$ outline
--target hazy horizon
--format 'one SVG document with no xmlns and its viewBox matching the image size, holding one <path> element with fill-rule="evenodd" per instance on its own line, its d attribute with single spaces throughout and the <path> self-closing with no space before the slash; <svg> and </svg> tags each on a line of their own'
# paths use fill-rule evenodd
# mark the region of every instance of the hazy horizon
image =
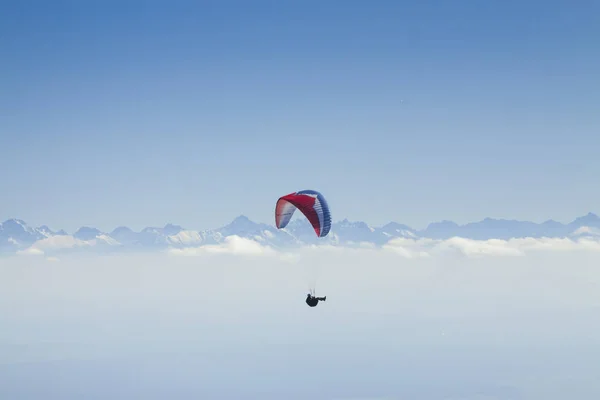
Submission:
<svg viewBox="0 0 600 400">
<path fill-rule="evenodd" d="M 381 227 L 389 223 L 397 223 L 409 226 L 409 227 L 418 231 L 426 229 L 430 224 L 444 222 L 448 221 L 456 223 L 461 226 L 463 225 L 481 222 L 488 219 L 523 222 L 531 222 L 536 224 L 540 224 L 551 221 L 566 224 L 573 222 L 578 218 L 592 214 L 599 215 L 593 211 L 584 211 L 576 213 L 570 218 L 561 220 L 551 217 L 539 220 L 510 218 L 503 218 L 492 215 L 485 216 L 482 219 L 458 221 L 447 218 L 442 218 L 438 220 L 432 220 L 421 226 L 412 226 L 400 220 L 391 218 L 380 224 L 373 224 L 368 221 L 361 220 L 344 216 L 340 216 L 332 220 L 333 223 L 339 223 L 345 220 L 352 222 L 363 222 L 372 227 Z M 200 231 L 218 229 L 223 227 L 229 224 L 236 219 L 242 217 L 248 218 L 247 214 L 241 213 L 232 216 L 222 224 L 214 226 L 193 226 L 184 222 L 178 221 L 167 221 L 166 223 L 155 225 L 143 224 L 135 226 L 129 226 L 122 223 L 111 226 L 105 224 L 93 225 L 84 225 L 76 226 L 71 230 L 66 229 L 61 226 L 49 226 L 45 223 L 35 224 L 29 224 L 29 221 L 14 216 L 6 219 L 4 221 L 13 219 L 20 220 L 33 227 L 47 226 L 51 229 L 56 232 L 63 230 L 68 233 L 73 233 L 82 228 L 94 228 L 98 229 L 102 232 L 109 233 L 118 228 L 126 227 L 138 232 L 146 228 L 155 227 L 161 228 L 168 225 L 180 226 L 186 229 L 191 229 Z M 253 223 L 266 224 L 270 226 L 275 226 L 273 217 L 269 220 L 260 220 L 249 218 Z M 306 218 L 299 213 L 293 217 L 293 221 Z"/>
</svg>

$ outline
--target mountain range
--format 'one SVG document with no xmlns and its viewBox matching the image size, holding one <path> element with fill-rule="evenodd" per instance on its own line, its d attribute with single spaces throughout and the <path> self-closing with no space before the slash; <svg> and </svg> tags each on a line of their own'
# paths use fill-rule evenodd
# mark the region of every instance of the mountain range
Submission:
<svg viewBox="0 0 600 400">
<path fill-rule="evenodd" d="M 487 218 L 480 221 L 461 225 L 451 221 L 433 222 L 421 231 L 395 221 L 379 227 L 371 227 L 366 222 L 344 220 L 333 223 L 329 236 L 318 239 L 308 221 L 300 216 L 291 221 L 285 229 L 280 230 L 271 225 L 252 221 L 244 215 L 239 216 L 226 226 L 210 230 L 194 230 L 171 224 L 161 227 L 148 227 L 138 232 L 124 226 L 118 227 L 111 232 L 103 232 L 93 227 L 84 226 L 71 234 L 63 230 L 53 231 L 48 226 L 32 227 L 21 219 L 10 219 L 0 224 L 0 253 L 8 254 L 25 251 L 38 252 L 78 251 L 92 248 L 96 251 L 108 252 L 121 251 L 138 251 L 162 249 L 194 247 L 221 243 L 229 236 L 235 235 L 277 248 L 289 247 L 320 243 L 338 246 L 357 246 L 363 243 L 380 246 L 395 238 L 412 238 L 447 239 L 453 237 L 461 237 L 476 240 L 524 238 L 559 237 L 563 238 L 600 237 L 600 217 L 593 213 L 589 213 L 565 224 L 551 220 L 541 223 L 513 220 Z"/>
</svg>

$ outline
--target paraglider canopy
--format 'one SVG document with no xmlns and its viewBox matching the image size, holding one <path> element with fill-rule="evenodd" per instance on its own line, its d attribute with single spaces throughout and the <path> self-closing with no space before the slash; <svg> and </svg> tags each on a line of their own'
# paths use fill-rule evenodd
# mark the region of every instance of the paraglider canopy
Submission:
<svg viewBox="0 0 600 400">
<path fill-rule="evenodd" d="M 314 190 L 304 190 L 288 194 L 279 198 L 276 204 L 275 213 L 276 227 L 279 229 L 285 228 L 290 221 L 296 209 L 299 209 L 311 224 L 315 232 L 318 237 L 325 237 L 329 232 L 331 228 L 331 215 L 327 202 L 322 194 Z"/>
</svg>

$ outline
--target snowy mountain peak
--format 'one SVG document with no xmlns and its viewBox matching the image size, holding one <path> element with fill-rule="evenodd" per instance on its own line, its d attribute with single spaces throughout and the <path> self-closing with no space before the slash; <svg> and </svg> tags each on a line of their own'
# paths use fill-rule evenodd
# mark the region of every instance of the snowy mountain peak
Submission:
<svg viewBox="0 0 600 400">
<path fill-rule="evenodd" d="M 6 231 L 23 232 L 28 232 L 32 233 L 36 230 L 32 228 L 27 225 L 24 221 L 19 219 L 13 218 L 14 219 L 9 219 L 5 221 L 1 224 L 1 228 Z"/>
<path fill-rule="evenodd" d="M 30 227 L 22 220 L 14 218 L 13 219 L 9 219 L 0 224 L 0 247 L 20 245 L 34 242 L 37 240 L 43 239 L 47 235 L 35 229 Z"/>
<path fill-rule="evenodd" d="M 43 225 L 35 229 L 42 234 L 47 237 L 50 237 L 56 235 L 56 233 L 51 230 L 48 226 L 44 225 Z"/>
<path fill-rule="evenodd" d="M 112 249 L 165 249 L 171 247 L 188 247 L 222 243 L 229 236 L 234 235 L 275 247 L 295 246 L 303 244 L 326 244 L 348 246 L 361 245 L 365 243 L 372 245 L 382 245 L 395 238 L 405 238 L 414 239 L 421 238 L 444 239 L 455 237 L 460 237 L 478 240 L 519 238 L 528 237 L 554 237 L 582 239 L 600 238 L 600 218 L 595 214 L 589 213 L 566 224 L 550 220 L 541 223 L 504 219 L 486 218 L 482 220 L 462 225 L 446 220 L 433 223 L 423 230 L 416 230 L 408 226 L 395 222 L 390 222 L 380 227 L 373 228 L 363 221 L 352 221 L 347 218 L 333 224 L 330 234 L 324 238 L 317 237 L 313 228 L 306 218 L 298 214 L 285 229 L 278 229 L 272 225 L 252 221 L 245 215 L 238 216 L 228 224 L 220 228 L 201 231 L 185 229 L 181 226 L 169 223 L 162 228 L 148 227 L 138 233 L 125 226 L 116 227 L 109 235 L 96 228 L 87 226 L 79 228 L 74 234 L 70 235 L 63 231 L 53 232 L 46 224 L 34 229 L 19 219 L 9 219 L 0 224 L 0 250 L 4 252 L 12 252 L 29 248 L 46 248 L 60 244 L 69 248 L 75 245 L 81 248 Z"/>
<path fill-rule="evenodd" d="M 124 226 L 120 226 L 116 228 L 111 232 L 111 236 L 115 234 L 119 235 L 122 234 L 126 234 L 133 233 L 133 231 L 128 227 Z"/>
<path fill-rule="evenodd" d="M 550 219 L 543 222 L 542 225 L 548 226 L 552 226 L 561 225 L 560 223 L 554 220 Z"/>
<path fill-rule="evenodd" d="M 600 217 L 593 213 L 590 212 L 584 216 L 576 218 L 571 224 L 572 225 L 581 226 L 600 227 Z"/>
<path fill-rule="evenodd" d="M 226 226 L 235 227 L 253 227 L 259 225 L 258 223 L 251 221 L 248 217 L 244 215 L 241 215 L 237 217 L 229 224 Z"/>
<path fill-rule="evenodd" d="M 163 229 L 163 233 L 165 236 L 169 236 L 176 235 L 185 229 L 179 225 L 175 225 L 170 223 L 168 225 L 167 223 Z"/>
<path fill-rule="evenodd" d="M 416 231 L 410 227 L 406 225 L 395 222 L 391 222 L 378 229 L 385 237 L 408 237 L 406 238 L 416 237 Z"/>
<path fill-rule="evenodd" d="M 448 220 L 441 220 L 443 221 L 434 222 L 428 225 L 428 228 L 433 227 L 434 227 L 455 228 L 460 226 L 456 223 L 456 222 Z"/>
<path fill-rule="evenodd" d="M 92 240 L 101 235 L 103 235 L 101 231 L 95 228 L 85 226 L 80 228 L 75 232 L 73 236 L 77 239 L 81 240 L 86 241 Z"/>
<path fill-rule="evenodd" d="M 244 215 L 239 215 L 241 216 L 236 217 L 233 221 L 219 230 L 227 235 L 237 234 L 235 232 L 242 234 L 249 233 L 261 230 L 262 224 L 257 223 L 252 221 Z"/>
<path fill-rule="evenodd" d="M 367 229 L 371 229 L 367 223 L 360 221 L 351 221 L 346 218 L 345 219 L 338 223 L 334 223 L 333 226 L 337 228 L 350 228 Z"/>
<path fill-rule="evenodd" d="M 17 218 L 10 218 L 12 219 L 8 219 L 1 224 L 4 225 L 11 225 L 15 224 L 17 225 L 24 226 L 28 225 L 22 220 Z"/>
<path fill-rule="evenodd" d="M 390 222 L 381 227 L 381 229 L 396 229 L 413 230 L 409 226 L 392 221 L 393 222 Z"/>
</svg>

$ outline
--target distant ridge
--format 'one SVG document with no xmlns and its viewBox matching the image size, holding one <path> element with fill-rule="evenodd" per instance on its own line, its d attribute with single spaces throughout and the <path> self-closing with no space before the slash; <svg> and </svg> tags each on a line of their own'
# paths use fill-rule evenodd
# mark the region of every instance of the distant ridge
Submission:
<svg viewBox="0 0 600 400">
<path fill-rule="evenodd" d="M 380 246 L 395 238 L 416 239 L 420 238 L 441 239 L 460 237 L 476 240 L 505 239 L 531 237 L 565 238 L 600 237 L 600 217 L 591 212 L 565 224 L 551 220 L 540 223 L 526 221 L 486 218 L 480 221 L 460 225 L 450 221 L 431 222 L 424 230 L 417 230 L 401 223 L 391 222 L 379 227 L 373 227 L 362 221 L 351 221 L 346 219 L 333 223 L 330 234 L 324 238 L 317 238 L 307 220 L 300 215 L 296 218 L 283 230 L 278 230 L 272 225 L 254 222 L 244 215 L 237 216 L 231 223 L 219 228 L 206 230 L 195 230 L 172 224 L 168 224 L 163 227 L 148 227 L 136 232 L 125 226 L 119 226 L 111 232 L 102 232 L 96 228 L 85 226 L 70 234 L 63 230 L 53 231 L 48 226 L 32 227 L 21 219 L 9 219 L 0 224 L 0 252 L 7 254 L 25 251 L 35 245 L 57 250 L 79 251 L 92 248 L 99 252 L 131 251 L 194 247 L 222 243 L 230 236 L 234 235 L 274 247 L 282 248 L 321 243 L 339 246 L 356 246 L 362 243 Z"/>
</svg>

